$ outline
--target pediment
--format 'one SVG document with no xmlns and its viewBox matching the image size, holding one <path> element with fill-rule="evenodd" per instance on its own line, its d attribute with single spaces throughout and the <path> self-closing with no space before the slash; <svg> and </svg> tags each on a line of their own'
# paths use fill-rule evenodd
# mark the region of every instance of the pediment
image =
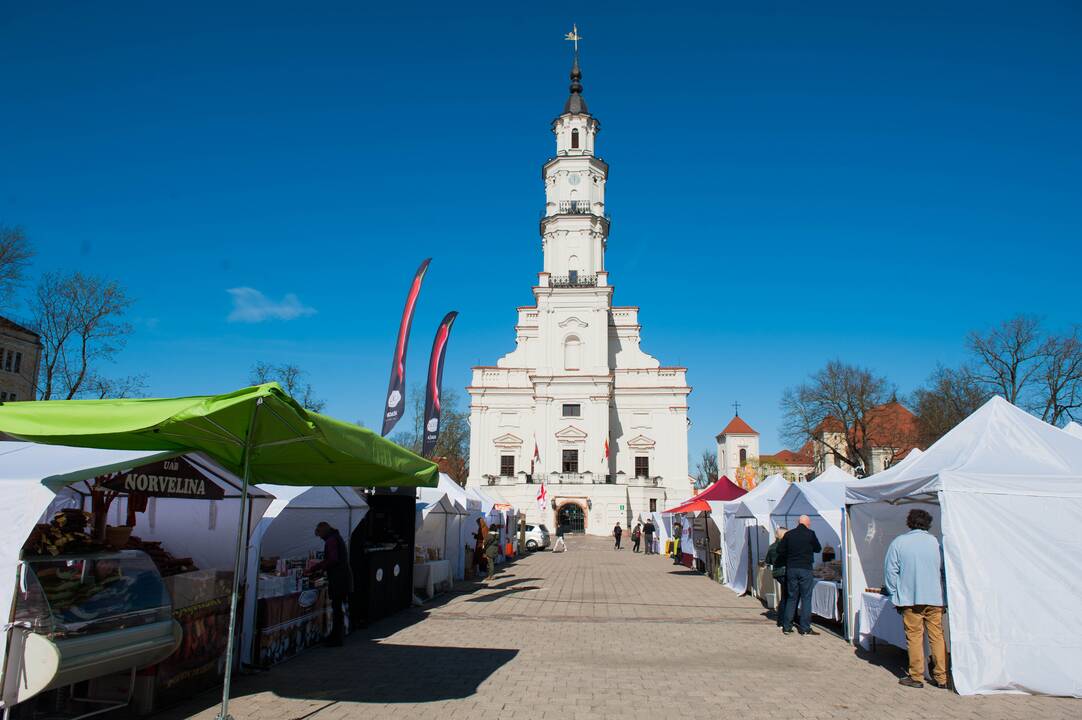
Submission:
<svg viewBox="0 0 1082 720">
<path fill-rule="evenodd" d="M 574 316 L 571 316 L 558 323 L 559 327 L 564 328 L 570 327 L 583 328 L 589 327 L 587 323 Z"/>
<path fill-rule="evenodd" d="M 636 449 L 653 449 L 657 443 L 651 439 L 641 434 L 627 442 L 628 447 Z"/>
<path fill-rule="evenodd" d="M 501 447 L 521 447 L 523 443 L 522 439 L 512 433 L 506 433 L 494 439 L 494 444 Z"/>
<path fill-rule="evenodd" d="M 560 440 L 572 442 L 585 440 L 588 434 L 582 430 L 574 426 L 568 426 L 555 433 L 555 437 Z"/>
</svg>

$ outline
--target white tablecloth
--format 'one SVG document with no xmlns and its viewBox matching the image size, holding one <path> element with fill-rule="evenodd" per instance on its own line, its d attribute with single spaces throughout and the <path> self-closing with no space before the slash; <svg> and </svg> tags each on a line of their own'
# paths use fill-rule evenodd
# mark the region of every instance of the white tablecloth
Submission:
<svg viewBox="0 0 1082 720">
<path fill-rule="evenodd" d="M 871 649 L 874 640 L 883 641 L 904 649 L 907 647 L 903 624 L 901 617 L 888 597 L 881 594 L 862 592 L 858 613 L 858 639 L 861 646 L 866 649 Z"/>
<path fill-rule="evenodd" d="M 862 648 L 871 649 L 873 641 L 882 641 L 906 650 L 907 645 L 902 617 L 888 597 L 877 593 L 862 592 L 858 613 L 858 639 Z M 944 611 L 943 620 L 943 631 L 948 650 L 950 646 L 948 614 Z M 928 654 L 927 638 L 925 638 L 925 653 Z"/>
<path fill-rule="evenodd" d="M 833 581 L 818 580 L 813 588 L 812 603 L 812 614 L 839 622 L 841 617 L 838 607 L 839 584 Z"/>
<path fill-rule="evenodd" d="M 450 560 L 443 560 L 430 561 L 420 564 L 415 564 L 414 569 L 413 584 L 416 589 L 424 589 L 428 598 L 434 597 L 435 586 L 445 582 L 451 583 L 451 571 Z"/>
</svg>

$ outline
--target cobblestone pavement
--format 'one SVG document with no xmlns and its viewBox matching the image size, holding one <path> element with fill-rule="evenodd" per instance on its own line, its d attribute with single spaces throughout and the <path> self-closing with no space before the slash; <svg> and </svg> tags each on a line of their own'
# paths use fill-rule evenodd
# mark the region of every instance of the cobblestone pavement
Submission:
<svg viewBox="0 0 1082 720">
<path fill-rule="evenodd" d="M 904 653 L 889 648 L 870 655 L 859 654 L 839 637 L 825 633 L 816 637 L 782 636 L 756 600 L 738 596 L 703 576 L 673 565 L 665 558 L 612 551 L 611 544 L 596 538 L 571 538 L 567 554 L 536 553 L 499 572 L 490 586 L 463 585 L 436 604 L 407 612 L 352 635 L 342 649 L 314 649 L 267 672 L 236 679 L 230 711 L 235 719 L 342 720 L 356 718 L 578 719 L 587 718 L 731 717 L 770 720 L 781 718 L 864 718 L 885 720 L 959 718 L 982 720 L 1082 717 L 1082 700 L 1007 695 L 963 697 L 936 688 L 908 689 L 897 685 Z M 214 719 L 217 711 L 216 695 L 207 692 L 162 717 Z"/>
</svg>

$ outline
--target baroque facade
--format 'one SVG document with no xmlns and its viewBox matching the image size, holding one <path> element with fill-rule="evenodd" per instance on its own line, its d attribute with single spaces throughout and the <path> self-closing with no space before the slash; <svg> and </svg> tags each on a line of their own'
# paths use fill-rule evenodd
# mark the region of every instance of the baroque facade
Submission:
<svg viewBox="0 0 1082 720">
<path fill-rule="evenodd" d="M 609 534 L 616 523 L 628 524 L 650 510 L 661 510 L 686 498 L 689 492 L 687 450 L 687 369 L 666 366 L 640 349 L 639 307 L 613 305 L 613 287 L 604 263 L 611 222 L 605 211 L 605 190 L 609 167 L 596 151 L 600 123 L 588 111 L 583 95 L 577 53 L 571 73 L 570 95 L 561 114 L 552 122 L 556 154 L 542 165 L 546 204 L 540 226 L 543 266 L 533 290 L 534 304 L 518 308 L 515 349 L 492 366 L 474 367 L 470 387 L 470 468 L 468 484 L 483 487 L 487 493 L 525 511 L 529 522 L 600 535 Z M 547 494 L 542 508 L 537 499 L 543 482 Z"/>
</svg>

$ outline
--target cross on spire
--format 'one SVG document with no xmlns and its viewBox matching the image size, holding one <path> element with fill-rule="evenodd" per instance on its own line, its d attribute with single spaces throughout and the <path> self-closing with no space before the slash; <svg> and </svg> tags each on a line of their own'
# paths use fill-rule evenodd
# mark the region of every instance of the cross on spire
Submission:
<svg viewBox="0 0 1082 720">
<path fill-rule="evenodd" d="M 570 32 L 565 34 L 565 40 L 574 42 L 574 51 L 577 58 L 578 53 L 578 41 L 584 38 L 577 33 L 577 25 L 573 23 L 573 30 Z"/>
<path fill-rule="evenodd" d="M 733 404 L 736 416 L 739 417 L 739 411 L 740 405 L 739 401 L 735 401 Z"/>
</svg>

